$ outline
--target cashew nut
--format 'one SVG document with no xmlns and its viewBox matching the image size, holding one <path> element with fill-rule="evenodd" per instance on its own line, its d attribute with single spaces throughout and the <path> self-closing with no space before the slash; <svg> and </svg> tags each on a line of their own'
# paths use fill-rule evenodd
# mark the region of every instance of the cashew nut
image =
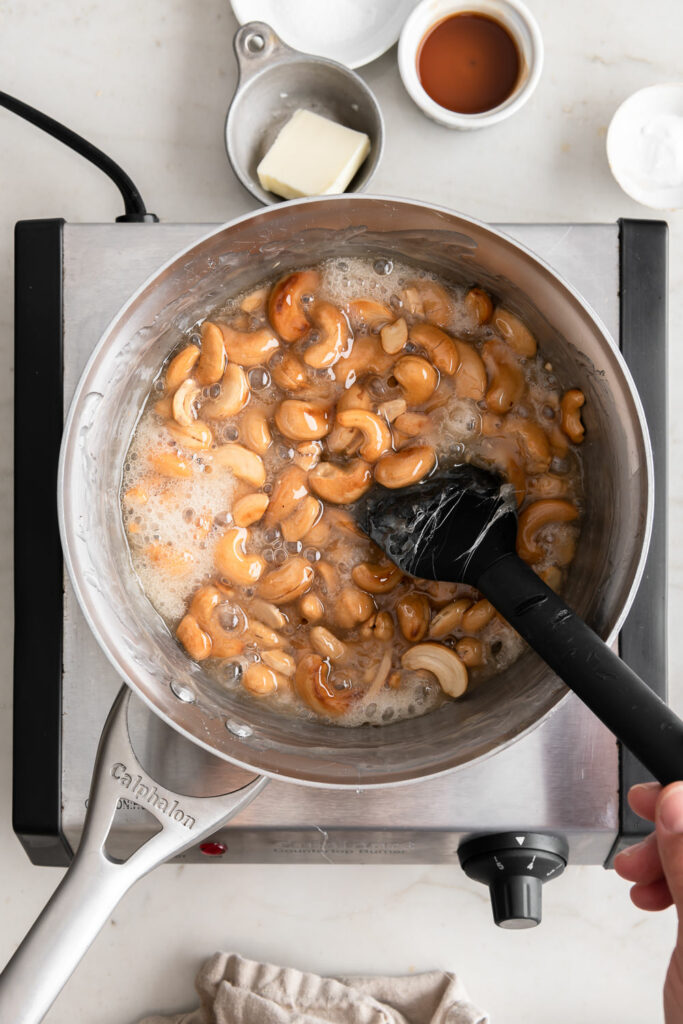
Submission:
<svg viewBox="0 0 683 1024">
<path fill-rule="evenodd" d="M 552 565 L 538 571 L 537 569 L 539 575 L 549 588 L 559 594 L 562 582 L 562 573 L 559 567 Z"/>
<path fill-rule="evenodd" d="M 168 391 L 174 391 L 183 381 L 189 377 L 200 356 L 200 350 L 198 346 L 191 344 L 180 351 L 173 359 L 169 365 L 166 373 L 165 386 Z"/>
<path fill-rule="evenodd" d="M 321 462 L 310 471 L 308 479 L 311 489 L 321 498 L 325 501 L 337 504 L 349 504 L 355 502 L 370 488 L 372 481 L 372 471 L 370 466 L 366 461 L 359 459 L 354 459 L 342 466 L 328 462 Z"/>
<path fill-rule="evenodd" d="M 510 414 L 501 418 L 488 413 L 482 416 L 482 434 L 487 437 L 508 438 L 514 441 L 523 458 L 528 472 L 533 474 L 542 473 L 548 470 L 552 456 L 549 440 L 543 428 L 535 421 Z"/>
<path fill-rule="evenodd" d="M 261 656 L 262 662 L 277 673 L 290 678 L 294 673 L 296 668 L 296 664 L 293 657 L 285 651 L 275 649 L 261 651 Z"/>
<path fill-rule="evenodd" d="M 275 413 L 275 423 L 282 434 L 288 438 L 300 441 L 320 439 L 328 434 L 331 428 L 330 417 L 327 408 L 315 402 L 292 399 L 286 399 L 278 407 Z"/>
<path fill-rule="evenodd" d="M 307 494 L 290 515 L 281 521 L 281 529 L 284 540 L 288 542 L 294 542 L 302 540 L 311 530 L 322 514 L 322 503 L 311 494 Z"/>
<path fill-rule="evenodd" d="M 564 432 L 574 444 L 579 444 L 583 441 L 585 431 L 581 419 L 580 409 L 585 404 L 585 397 L 581 389 L 571 389 L 564 394 L 560 402 L 561 414 L 561 425 Z"/>
<path fill-rule="evenodd" d="M 214 560 L 220 575 L 234 584 L 247 586 L 258 581 L 265 567 L 265 562 L 259 555 L 246 553 L 245 545 L 248 538 L 248 532 L 246 528 L 239 527 L 229 529 L 217 540 L 214 552 Z"/>
<path fill-rule="evenodd" d="M 438 386 L 439 376 L 435 368 L 426 360 L 420 356 L 408 355 L 399 359 L 393 369 L 393 375 L 401 386 L 404 398 L 409 405 L 420 405 L 427 401 L 432 395 Z"/>
<path fill-rule="evenodd" d="M 178 577 L 186 576 L 194 567 L 195 561 L 191 551 L 179 550 L 170 544 L 153 543 L 144 548 L 144 557 L 161 570 L 173 576 Z"/>
<path fill-rule="evenodd" d="M 434 449 L 427 444 L 404 449 L 398 452 L 385 455 L 377 462 L 375 470 L 375 479 L 383 486 L 394 489 L 408 486 L 417 482 L 429 474 L 436 465 L 436 455 Z"/>
<path fill-rule="evenodd" d="M 471 345 L 457 339 L 453 339 L 456 348 L 459 361 L 455 376 L 455 390 L 457 395 L 462 398 L 470 398 L 479 402 L 484 396 L 487 389 L 487 377 L 485 365 L 478 353 Z"/>
<path fill-rule="evenodd" d="M 202 406 L 202 414 L 210 418 L 222 420 L 235 415 L 242 410 L 249 400 L 250 390 L 247 376 L 243 368 L 236 363 L 230 363 L 226 368 L 221 383 L 221 391 L 217 398 L 205 401 Z"/>
<path fill-rule="evenodd" d="M 367 620 L 375 610 L 374 600 L 365 592 L 354 587 L 349 586 L 344 588 L 335 600 L 334 611 L 334 619 L 342 629 L 351 629 Z"/>
<path fill-rule="evenodd" d="M 556 498 L 563 497 L 568 493 L 569 487 L 567 479 L 550 473 L 546 473 L 539 476 L 528 478 L 526 485 L 526 493 L 529 498 Z"/>
<path fill-rule="evenodd" d="M 261 492 L 248 494 L 238 500 L 233 507 L 233 516 L 236 527 L 248 527 L 262 518 L 268 506 L 269 502 L 268 495 Z"/>
<path fill-rule="evenodd" d="M 347 409 L 337 413 L 336 422 L 345 428 L 359 429 L 363 437 L 363 442 L 360 447 L 359 452 L 360 456 L 368 462 L 373 462 L 392 448 L 392 438 L 391 431 L 384 420 L 377 415 L 364 409 Z"/>
<path fill-rule="evenodd" d="M 428 600 L 423 594 L 412 592 L 400 598 L 396 605 L 397 620 L 403 636 L 410 642 L 419 642 L 426 634 L 430 623 L 431 608 Z"/>
<path fill-rule="evenodd" d="M 208 425 L 198 419 L 186 426 L 182 427 L 171 421 L 166 424 L 166 428 L 179 446 L 190 450 L 197 451 L 209 449 L 213 441 L 213 434 Z"/>
<path fill-rule="evenodd" d="M 493 324 L 505 341 L 514 352 L 523 357 L 532 357 L 536 354 L 537 348 L 536 340 L 528 329 L 519 318 L 507 310 L 498 308 L 493 315 Z"/>
<path fill-rule="evenodd" d="M 242 677 L 242 685 L 252 694 L 256 696 L 267 696 L 273 694 L 278 690 L 278 686 L 280 679 L 279 673 L 264 664 L 258 663 L 254 663 L 249 665 Z"/>
<path fill-rule="evenodd" d="M 454 301 L 446 290 L 435 281 L 419 280 L 410 283 L 401 294 L 402 301 L 407 311 L 414 315 L 424 316 L 431 323 L 442 327 L 447 326 L 454 314 L 455 308 Z"/>
<path fill-rule="evenodd" d="M 374 300 L 357 299 L 349 302 L 346 307 L 349 317 L 358 324 L 359 329 L 367 328 L 370 332 L 375 332 L 394 319 L 395 315 L 389 306 Z"/>
<path fill-rule="evenodd" d="M 254 331 L 241 331 L 227 324 L 222 323 L 218 325 L 222 333 L 225 348 L 229 360 L 243 367 L 264 366 L 279 347 L 279 340 L 269 327 L 261 327 Z"/>
<path fill-rule="evenodd" d="M 222 332 L 217 325 L 206 320 L 201 326 L 201 353 L 194 374 L 198 384 L 202 387 L 209 386 L 219 381 L 224 373 L 226 362 L 226 355 Z"/>
<path fill-rule="evenodd" d="M 430 324 L 418 323 L 411 327 L 409 335 L 411 342 L 425 349 L 435 367 L 444 375 L 453 376 L 458 368 L 459 358 L 457 349 L 454 340 L 441 329 Z"/>
<path fill-rule="evenodd" d="M 561 499 L 547 499 L 537 501 L 527 506 L 519 516 L 517 539 L 517 551 L 521 558 L 532 564 L 541 560 L 544 556 L 544 551 L 536 538 L 537 532 L 550 523 L 559 522 L 570 522 L 578 518 L 578 510 L 571 502 Z"/>
<path fill-rule="evenodd" d="M 476 667 L 482 664 L 483 660 L 483 646 L 480 640 L 476 638 L 467 636 L 458 640 L 455 646 L 455 650 L 458 656 L 467 667 Z"/>
<path fill-rule="evenodd" d="M 337 411 L 339 412 L 354 408 L 358 408 L 372 411 L 373 405 L 372 397 L 365 386 L 358 382 L 354 382 L 344 390 L 337 402 Z"/>
<path fill-rule="evenodd" d="M 309 492 L 306 473 L 300 467 L 292 465 L 285 468 L 275 481 L 271 492 L 270 501 L 265 520 L 266 526 L 272 526 L 281 522 L 294 512 L 301 501 Z"/>
<path fill-rule="evenodd" d="M 229 469 L 236 477 L 257 488 L 262 487 L 266 480 L 266 470 L 261 457 L 242 445 L 230 442 L 222 445 L 211 451 L 210 456 L 213 464 L 223 469 Z"/>
<path fill-rule="evenodd" d="M 354 339 L 350 354 L 339 359 L 334 368 L 335 380 L 348 388 L 361 377 L 368 373 L 382 375 L 389 371 L 394 361 L 393 357 L 387 354 L 382 347 L 380 340 L 377 336 L 359 335 Z"/>
<path fill-rule="evenodd" d="M 514 357 L 506 348 L 504 344 L 492 338 L 484 344 L 482 351 L 482 357 L 490 379 L 489 387 L 486 393 L 486 401 L 489 409 L 498 412 L 508 412 L 512 407 L 522 396 L 525 390 L 525 381 L 521 370 Z"/>
<path fill-rule="evenodd" d="M 408 329 L 405 319 L 401 317 L 391 324 L 387 324 L 381 328 L 380 334 L 382 347 L 387 354 L 394 355 L 401 351 L 405 346 L 408 339 Z"/>
<path fill-rule="evenodd" d="M 320 621 L 324 614 L 324 606 L 321 600 L 315 593 L 309 592 L 300 598 L 298 606 L 302 618 L 308 622 L 314 623 Z"/>
<path fill-rule="evenodd" d="M 332 661 L 341 660 L 344 656 L 346 652 L 346 646 L 330 631 L 324 627 L 320 626 L 314 626 L 309 633 L 310 641 L 314 649 L 324 658 L 328 658 Z"/>
<path fill-rule="evenodd" d="M 448 635 L 461 626 L 464 613 L 471 606 L 472 602 L 466 598 L 462 598 L 448 604 L 437 613 L 431 621 L 429 629 L 429 638 L 440 639 Z"/>
<path fill-rule="evenodd" d="M 316 712 L 326 715 L 339 715 L 344 713 L 347 708 L 351 698 L 351 691 L 347 690 L 336 691 L 329 682 L 330 666 L 318 654 L 306 653 L 298 663 L 294 679 L 296 691 L 300 698 Z"/>
<path fill-rule="evenodd" d="M 355 566 L 352 570 L 351 575 L 354 582 L 361 589 L 372 594 L 385 594 L 391 592 L 398 584 L 402 578 L 402 571 L 394 564 L 390 562 L 382 564 L 365 561 Z"/>
<path fill-rule="evenodd" d="M 240 423 L 240 438 L 246 446 L 260 455 L 264 454 L 272 443 L 272 437 L 267 420 L 263 413 L 255 409 L 248 409 L 244 414 Z"/>
<path fill-rule="evenodd" d="M 482 460 L 489 460 L 494 466 L 514 488 L 517 505 L 521 504 L 525 496 L 526 476 L 521 463 L 521 453 L 517 444 L 512 438 L 500 437 L 484 437 L 481 443 L 480 453 Z"/>
<path fill-rule="evenodd" d="M 495 609 L 488 600 L 482 598 L 470 606 L 464 613 L 462 619 L 462 628 L 469 633 L 474 633 L 478 632 L 486 626 L 492 620 L 495 615 Z"/>
<path fill-rule="evenodd" d="M 196 420 L 196 414 L 194 405 L 201 392 L 192 379 L 188 378 L 180 384 L 172 398 L 172 410 L 173 416 L 177 423 L 182 426 L 189 426 Z"/>
<path fill-rule="evenodd" d="M 468 680 L 467 668 L 454 650 L 436 643 L 426 642 L 410 648 L 402 655 L 401 662 L 403 668 L 414 671 L 425 670 L 431 672 L 437 679 L 443 691 L 448 695 L 454 698 L 461 697 L 467 688 Z"/>
<path fill-rule="evenodd" d="M 324 560 L 317 563 L 315 567 L 315 572 L 319 579 L 322 592 L 328 596 L 335 594 L 339 587 L 340 580 L 338 571 L 334 565 Z"/>
<path fill-rule="evenodd" d="M 309 322 L 303 311 L 301 299 L 305 295 L 313 295 L 318 289 L 320 282 L 319 274 L 312 270 L 294 272 L 283 277 L 274 286 L 268 299 L 268 317 L 274 329 L 285 342 L 294 342 L 303 337 L 310 327 Z"/>
<path fill-rule="evenodd" d="M 366 620 L 361 626 L 359 631 L 361 639 L 366 640 L 374 639 L 378 642 L 382 643 L 390 641 L 394 635 L 394 624 L 390 613 L 386 611 L 380 611 L 375 615 Z"/>
<path fill-rule="evenodd" d="M 480 288 L 474 287 L 467 292 L 464 299 L 464 303 L 465 309 L 471 321 L 479 325 L 486 323 L 491 317 L 493 310 L 493 304 L 489 295 Z"/>
<path fill-rule="evenodd" d="M 269 363 L 269 368 L 273 381 L 283 390 L 289 393 L 299 391 L 308 386 L 308 376 L 305 366 L 293 352 L 278 353 L 278 359 Z"/>
<path fill-rule="evenodd" d="M 393 423 L 397 418 L 406 413 L 407 404 L 404 398 L 392 399 L 380 404 L 377 409 L 378 415 L 382 415 L 388 423 Z"/>
<path fill-rule="evenodd" d="M 343 454 L 349 457 L 357 454 L 363 441 L 362 436 L 358 430 L 342 426 L 336 421 L 325 441 L 328 452 L 338 455 Z"/>
<path fill-rule="evenodd" d="M 312 587 L 314 572 L 313 568 L 304 558 L 296 556 L 291 558 L 281 566 L 266 573 L 258 583 L 258 593 L 260 597 L 276 604 L 286 604 L 295 600 Z"/>
<path fill-rule="evenodd" d="M 152 451 L 149 456 L 149 462 L 153 469 L 163 477 L 180 478 L 190 478 L 193 474 L 193 466 L 192 462 L 182 456 L 179 452 L 171 450 Z"/>
<path fill-rule="evenodd" d="M 253 291 L 244 296 L 240 302 L 240 308 L 243 312 L 254 315 L 265 310 L 265 306 L 269 291 L 268 287 L 258 287 Z"/>
<path fill-rule="evenodd" d="M 180 622 L 176 630 L 176 636 L 192 659 L 199 662 L 210 656 L 212 645 L 211 637 L 205 632 L 201 628 L 194 616 L 187 613 Z"/>
<path fill-rule="evenodd" d="M 343 312 L 329 302 L 320 301 L 315 304 L 311 313 L 311 320 L 321 335 L 320 340 L 306 349 L 303 355 L 304 363 L 316 369 L 321 369 L 333 366 L 348 350 L 353 337 L 348 321 Z"/>
<path fill-rule="evenodd" d="M 250 609 L 265 624 L 275 630 L 280 629 L 287 624 L 287 619 L 283 612 L 275 605 L 260 598 L 255 597 L 251 600 Z"/>
<path fill-rule="evenodd" d="M 322 445 L 320 441 L 311 441 L 309 442 L 302 442 L 297 445 L 293 461 L 298 467 L 305 471 L 312 469 L 319 463 L 322 452 Z"/>
<path fill-rule="evenodd" d="M 284 638 L 278 633 L 262 622 L 251 617 L 248 622 L 248 634 L 257 644 L 269 647 L 278 647 L 284 644 Z"/>
<path fill-rule="evenodd" d="M 173 415 L 172 396 L 169 395 L 155 402 L 153 407 L 155 414 L 164 420 L 171 419 Z"/>
</svg>

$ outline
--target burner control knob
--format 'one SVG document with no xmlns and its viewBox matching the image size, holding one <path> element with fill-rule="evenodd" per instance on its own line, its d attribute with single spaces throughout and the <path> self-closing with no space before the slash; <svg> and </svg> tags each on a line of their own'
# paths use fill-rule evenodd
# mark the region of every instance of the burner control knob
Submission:
<svg viewBox="0 0 683 1024">
<path fill-rule="evenodd" d="M 467 876 L 489 886 L 494 920 L 498 926 L 510 929 L 530 928 L 539 924 L 542 916 L 542 883 L 560 875 L 567 864 L 568 848 L 566 840 L 558 835 L 520 832 L 478 835 L 465 840 L 459 847 L 458 854 L 461 865 Z"/>
</svg>

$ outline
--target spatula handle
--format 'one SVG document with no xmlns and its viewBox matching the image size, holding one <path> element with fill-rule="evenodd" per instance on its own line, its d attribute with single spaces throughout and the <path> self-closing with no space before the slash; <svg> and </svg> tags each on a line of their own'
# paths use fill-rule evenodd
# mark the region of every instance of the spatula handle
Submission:
<svg viewBox="0 0 683 1024">
<path fill-rule="evenodd" d="M 683 722 L 549 587 L 515 554 L 508 554 L 499 559 L 481 574 L 476 585 L 504 617 L 555 672 L 663 785 L 683 778 Z"/>
</svg>

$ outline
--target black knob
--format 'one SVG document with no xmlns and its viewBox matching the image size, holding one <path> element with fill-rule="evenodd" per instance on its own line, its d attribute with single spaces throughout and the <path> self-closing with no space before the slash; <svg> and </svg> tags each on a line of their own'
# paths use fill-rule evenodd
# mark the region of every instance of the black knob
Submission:
<svg viewBox="0 0 683 1024">
<path fill-rule="evenodd" d="M 498 926 L 510 929 L 522 929 L 537 926 L 542 919 L 542 885 L 547 881 L 560 875 L 567 864 L 568 850 L 566 841 L 561 836 L 520 832 L 473 836 L 460 845 L 458 852 L 461 865 L 467 876 L 489 886 L 494 920 Z"/>
</svg>

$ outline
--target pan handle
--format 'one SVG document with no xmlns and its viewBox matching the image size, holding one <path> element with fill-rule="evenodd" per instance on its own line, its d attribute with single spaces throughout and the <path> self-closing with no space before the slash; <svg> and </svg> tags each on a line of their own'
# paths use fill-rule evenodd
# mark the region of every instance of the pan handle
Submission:
<svg viewBox="0 0 683 1024">
<path fill-rule="evenodd" d="M 127 714 L 131 691 L 123 685 L 111 709 L 100 740 L 82 838 L 74 862 L 0 977 L 0 1021 L 15 1024 L 36 1024 L 40 1022 L 124 893 L 147 872 L 202 840 L 245 807 L 266 786 L 267 778 L 259 777 L 233 793 L 207 798 L 187 797 L 162 788 L 147 775 L 134 754 L 128 730 Z M 134 801 L 157 818 L 161 828 L 125 861 L 116 861 L 105 853 L 104 847 L 120 797 Z"/>
</svg>

